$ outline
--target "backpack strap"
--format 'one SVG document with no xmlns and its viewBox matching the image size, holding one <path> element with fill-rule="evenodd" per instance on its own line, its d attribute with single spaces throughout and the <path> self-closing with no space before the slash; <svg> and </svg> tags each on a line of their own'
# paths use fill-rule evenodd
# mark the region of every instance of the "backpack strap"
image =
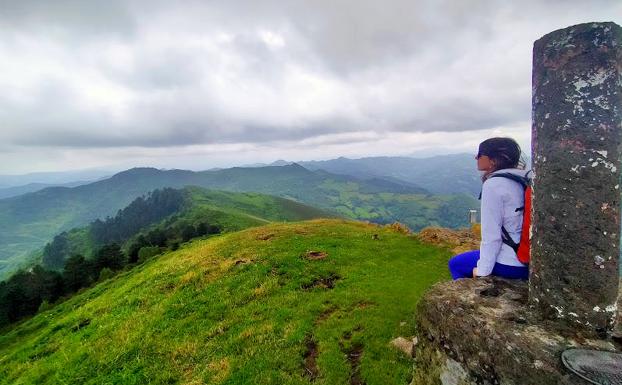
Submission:
<svg viewBox="0 0 622 385">
<path fill-rule="evenodd" d="M 522 176 L 506 172 L 504 173 L 493 174 L 489 176 L 489 179 L 495 177 L 500 177 L 510 179 L 520 184 L 524 188 L 522 189 L 527 189 L 527 187 L 531 186 L 531 178 L 528 177 L 529 173 L 532 173 L 532 170 L 528 170 L 524 177 Z M 482 191 L 481 189 L 477 200 L 481 200 L 482 195 Z M 519 209 L 515 210 L 519 212 Z M 522 210 L 523 208 L 519 208 Z"/>
<path fill-rule="evenodd" d="M 520 244 L 513 241 L 508 232 L 505 228 L 504 226 L 501 227 L 502 235 L 502 242 L 507 245 L 511 247 L 514 251 L 516 254 L 518 251 L 519 245 Z"/>
<path fill-rule="evenodd" d="M 510 173 L 499 173 L 497 174 L 493 174 L 488 178 L 499 177 L 510 179 L 520 184 L 525 189 L 532 184 L 530 178 Z"/>
</svg>

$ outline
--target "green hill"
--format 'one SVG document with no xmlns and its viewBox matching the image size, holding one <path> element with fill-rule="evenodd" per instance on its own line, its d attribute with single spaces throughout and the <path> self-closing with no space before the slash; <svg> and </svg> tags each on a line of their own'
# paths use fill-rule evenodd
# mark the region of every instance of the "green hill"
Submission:
<svg viewBox="0 0 622 385">
<path fill-rule="evenodd" d="M 205 190 L 197 187 L 188 187 L 181 190 L 166 188 L 154 191 L 137 199 L 113 217 L 94 221 L 88 226 L 60 233 L 44 247 L 36 263 L 9 276 L 0 283 L 0 328 L 35 314 L 42 308 L 104 279 L 110 278 L 122 270 L 127 270 L 147 260 L 168 250 L 176 250 L 186 241 L 280 221 L 289 221 L 332 217 L 329 213 L 295 202 L 281 198 L 254 193 L 237 193 Z"/>
<path fill-rule="evenodd" d="M 467 225 L 466 210 L 477 206 L 477 201 L 465 195 L 433 196 L 423 189 L 405 182 L 398 182 L 381 179 L 361 180 L 353 177 L 331 174 L 324 171 L 310 171 L 296 164 L 280 167 L 242 168 L 197 172 L 180 170 L 132 169 L 118 174 L 108 179 L 73 188 L 54 187 L 16 197 L 0 200 L 0 276 L 33 259 L 33 251 L 39 249 L 55 235 L 63 231 L 82 226 L 96 219 L 112 215 L 138 197 L 152 190 L 165 187 L 179 188 L 193 186 L 238 192 L 254 192 L 275 195 L 334 212 L 349 218 L 385 223 L 400 221 L 417 230 L 429 225 L 440 225 L 446 227 L 456 227 Z"/>
<path fill-rule="evenodd" d="M 162 244 L 151 246 L 170 247 L 173 242 L 179 243 L 204 234 L 196 234 L 196 227 L 202 225 L 216 227 L 219 232 L 230 232 L 281 221 L 297 221 L 309 219 L 335 217 L 335 215 L 316 208 L 286 199 L 257 193 L 239 193 L 210 190 L 197 187 L 187 187 L 180 190 L 167 189 L 155 190 L 144 198 L 140 197 L 118 213 L 114 218 L 108 218 L 104 221 L 97 220 L 88 226 L 74 229 L 56 236 L 53 242 L 44 249 L 43 258 L 44 266 L 50 268 L 62 268 L 67 257 L 76 254 L 81 254 L 87 257 L 92 256 L 97 249 L 105 244 L 116 243 L 127 249 L 138 236 L 146 236 L 154 232 L 161 232 Z M 47 249 L 60 248 L 55 246 L 58 241 L 63 241 L 59 263 L 50 263 L 51 258 Z M 174 204 L 169 211 L 162 211 L 161 205 L 166 205 L 162 196 L 169 196 L 169 205 Z M 186 235 L 182 234 L 189 229 L 193 229 Z M 159 216 L 151 211 L 160 211 Z"/>
<path fill-rule="evenodd" d="M 138 198 L 125 208 L 119 211 L 115 217 L 109 217 L 103 221 L 98 219 L 85 227 L 75 228 L 57 235 L 44 249 L 41 257 L 44 267 L 54 269 L 62 268 L 66 259 L 73 255 L 80 254 L 89 258 L 101 247 L 106 244 L 117 243 L 127 249 L 128 242 L 140 235 L 146 236 L 150 232 L 159 231 L 162 235 L 162 244 L 153 246 L 169 246 L 173 242 L 181 243 L 202 234 L 196 234 L 197 226 L 209 226 L 217 228 L 218 232 L 227 232 L 236 231 L 277 221 L 293 221 L 318 218 L 329 218 L 335 215 L 313 207 L 282 198 L 256 193 L 239 193 L 209 190 L 197 187 L 187 187 L 180 190 L 167 188 L 154 191 L 143 197 Z"/>
<path fill-rule="evenodd" d="M 399 335 L 413 335 L 413 314 L 418 299 L 431 284 L 446 277 L 447 251 L 422 244 L 412 237 L 378 225 L 332 220 L 317 220 L 290 224 L 273 224 L 193 242 L 177 251 L 166 253 L 81 293 L 52 309 L 11 327 L 0 335 L 0 383 L 67 384 L 137 383 L 282 384 L 402 384 L 410 382 L 412 362 L 389 346 L 389 341 Z"/>
</svg>

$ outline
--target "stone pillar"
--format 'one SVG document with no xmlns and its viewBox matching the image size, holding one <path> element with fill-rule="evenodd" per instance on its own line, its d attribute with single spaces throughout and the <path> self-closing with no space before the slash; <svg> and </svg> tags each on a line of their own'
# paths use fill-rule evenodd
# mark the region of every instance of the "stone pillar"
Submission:
<svg viewBox="0 0 622 385">
<path fill-rule="evenodd" d="M 551 32 L 535 42 L 533 51 L 532 142 L 532 156 L 535 173 L 533 196 L 532 239 L 532 257 L 528 297 L 544 317 L 562 319 L 581 329 L 602 334 L 611 329 L 618 291 L 620 243 L 620 148 L 622 141 L 622 29 L 614 23 L 586 23 Z"/>
</svg>

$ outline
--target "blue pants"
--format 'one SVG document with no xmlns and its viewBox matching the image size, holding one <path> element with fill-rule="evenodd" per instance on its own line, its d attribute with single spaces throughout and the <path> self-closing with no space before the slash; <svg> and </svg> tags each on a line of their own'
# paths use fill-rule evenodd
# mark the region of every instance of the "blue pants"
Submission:
<svg viewBox="0 0 622 385">
<path fill-rule="evenodd" d="M 455 256 L 450 259 L 448 264 L 451 275 L 454 280 L 462 278 L 471 278 L 473 275 L 473 269 L 475 268 L 480 257 L 480 250 L 473 250 Z M 527 267 L 512 266 L 496 263 L 491 274 L 492 275 L 512 279 L 520 279 L 527 280 L 529 275 Z"/>
</svg>

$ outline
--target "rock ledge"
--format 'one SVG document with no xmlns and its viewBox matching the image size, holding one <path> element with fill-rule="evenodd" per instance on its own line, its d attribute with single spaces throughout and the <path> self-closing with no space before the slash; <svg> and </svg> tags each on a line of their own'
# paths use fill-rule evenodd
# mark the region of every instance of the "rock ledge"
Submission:
<svg viewBox="0 0 622 385">
<path fill-rule="evenodd" d="M 584 335 L 555 321 L 537 319 L 527 303 L 528 287 L 526 282 L 515 281 L 493 278 L 465 279 L 436 284 L 419 303 L 417 314 L 418 331 L 417 336 L 418 343 L 415 349 L 415 372 L 412 385 L 434 384 L 453 385 L 480 384 L 589 384 L 564 368 L 560 359 L 561 352 L 567 348 L 574 347 L 612 351 L 620 351 L 621 346 L 610 340 L 604 340 Z"/>
</svg>

